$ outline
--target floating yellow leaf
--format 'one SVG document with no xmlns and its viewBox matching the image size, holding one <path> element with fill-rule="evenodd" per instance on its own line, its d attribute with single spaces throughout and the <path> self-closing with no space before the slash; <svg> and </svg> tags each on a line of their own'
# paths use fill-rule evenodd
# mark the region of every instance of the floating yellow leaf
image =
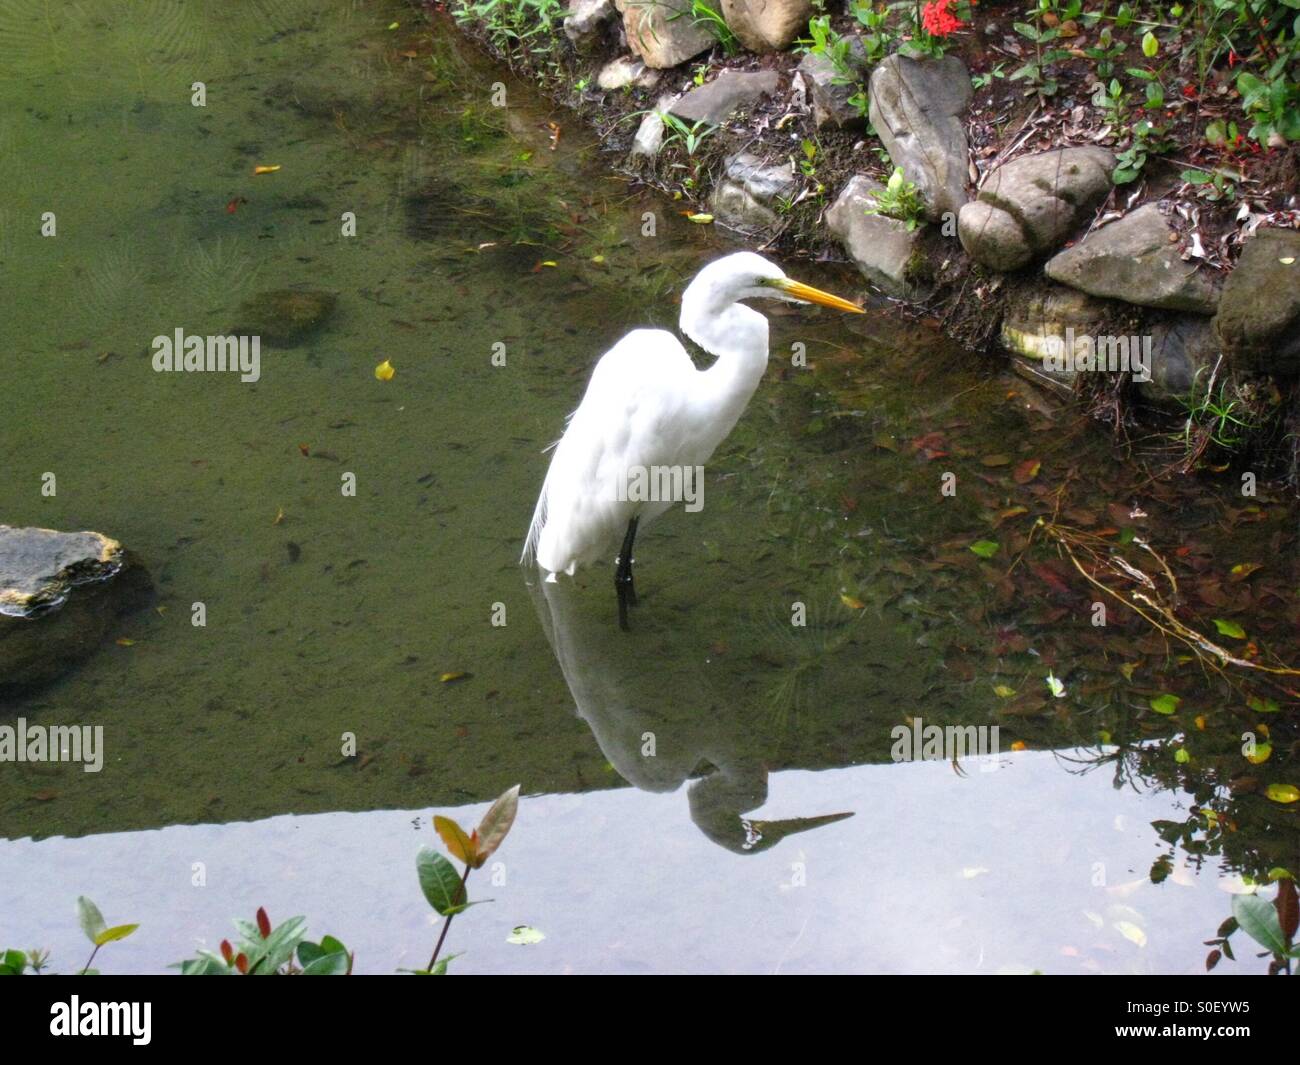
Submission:
<svg viewBox="0 0 1300 1065">
<path fill-rule="evenodd" d="M 855 597 L 843 592 L 840 596 L 841 602 L 848 608 L 856 610 L 864 609 L 865 605 L 862 601 Z"/>
<path fill-rule="evenodd" d="M 995 694 L 1002 698 L 1009 698 L 1015 695 L 1016 693 L 1014 689 L 1008 686 L 999 684 L 994 687 Z"/>
<path fill-rule="evenodd" d="M 128 638 L 118 638 L 115 642 L 118 646 L 125 647 L 129 647 L 134 645 L 135 641 Z"/>
<path fill-rule="evenodd" d="M 1115 923 L 1114 928 L 1124 937 L 1135 944 L 1139 947 L 1145 947 L 1147 940 L 1147 936 L 1141 928 L 1131 922 L 1125 921 L 1120 921 Z"/>
<path fill-rule="evenodd" d="M 286 516 L 282 508 L 277 508 L 277 513 L 271 524 L 279 526 L 278 525 L 282 524 Z"/>
<path fill-rule="evenodd" d="M 555 261 L 549 260 L 547 261 L 542 261 L 540 265 L 544 267 L 549 267 L 554 268 L 558 266 L 558 263 Z"/>
<path fill-rule="evenodd" d="M 1013 751 L 1023 751 L 1027 749 L 1027 746 L 1024 741 L 1018 740 L 1012 743 L 1010 749 Z"/>
<path fill-rule="evenodd" d="M 1203 715 L 1197 715 L 1194 720 L 1195 726 L 1199 731 L 1204 731 L 1206 727 L 1206 717 Z"/>
<path fill-rule="evenodd" d="M 1296 262 L 1296 258 L 1292 256 L 1288 256 L 1279 258 L 1279 263 L 1285 265 L 1291 265 Z"/>
<path fill-rule="evenodd" d="M 1274 802 L 1285 804 L 1293 803 L 1300 799 L 1300 790 L 1292 784 L 1269 784 L 1265 792 L 1266 796 Z"/>
<path fill-rule="evenodd" d="M 1270 758 L 1272 750 L 1270 742 L 1262 742 L 1254 745 L 1250 753 L 1245 754 L 1246 759 L 1252 764 L 1258 765 L 1264 763 Z"/>
<path fill-rule="evenodd" d="M 601 254 L 596 254 L 591 257 L 591 262 L 597 264 L 602 264 L 606 261 L 604 256 Z"/>
<path fill-rule="evenodd" d="M 469 673 L 461 671 L 451 671 L 440 674 L 439 679 L 440 683 L 450 683 L 462 680 L 468 679 L 473 675 Z"/>
<path fill-rule="evenodd" d="M 374 372 L 375 377 L 381 381 L 390 381 L 395 374 L 395 369 L 389 360 L 386 359 L 376 366 Z"/>
<path fill-rule="evenodd" d="M 274 173 L 281 169 L 281 165 L 258 165 L 253 168 L 253 175 L 264 175 Z"/>
<path fill-rule="evenodd" d="M 711 224 L 714 220 L 714 215 L 706 213 L 687 214 L 687 219 L 692 222 L 698 224 Z"/>
</svg>

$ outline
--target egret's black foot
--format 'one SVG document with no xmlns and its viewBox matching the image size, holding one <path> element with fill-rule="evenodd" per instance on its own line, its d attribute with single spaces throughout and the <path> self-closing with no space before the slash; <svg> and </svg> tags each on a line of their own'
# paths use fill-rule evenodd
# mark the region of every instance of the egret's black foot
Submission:
<svg viewBox="0 0 1300 1065">
<path fill-rule="evenodd" d="M 617 560 L 614 581 L 618 598 L 620 630 L 630 631 L 627 614 L 629 605 L 636 606 L 638 602 L 632 570 L 632 552 L 637 526 L 637 520 L 635 517 L 630 520 L 623 544 Z"/>
</svg>

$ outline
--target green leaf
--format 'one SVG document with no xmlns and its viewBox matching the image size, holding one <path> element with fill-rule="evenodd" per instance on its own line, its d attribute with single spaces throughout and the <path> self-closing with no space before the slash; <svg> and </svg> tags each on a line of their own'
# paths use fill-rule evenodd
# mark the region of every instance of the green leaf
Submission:
<svg viewBox="0 0 1300 1065">
<path fill-rule="evenodd" d="M 1176 712 L 1182 700 L 1178 697 L 1167 693 L 1163 693 L 1150 699 L 1151 710 L 1163 715 L 1171 715 Z"/>
<path fill-rule="evenodd" d="M 1000 548 L 1000 544 L 998 542 L 986 540 L 979 540 L 969 546 L 969 550 L 981 558 L 988 559 L 996 555 Z"/>
<path fill-rule="evenodd" d="M 1175 762 L 1181 764 L 1187 764 L 1190 760 L 1190 755 L 1186 748 L 1179 748 L 1175 753 Z"/>
<path fill-rule="evenodd" d="M 1180 175 L 1183 180 L 1191 184 L 1200 185 L 1211 183 L 1212 175 L 1203 171 L 1191 170 L 1183 170 Z"/>
<path fill-rule="evenodd" d="M 463 904 L 461 878 L 449 861 L 432 848 L 422 847 L 417 856 L 417 872 L 421 889 L 426 899 L 438 914 L 445 916 L 456 907 Z"/>
<path fill-rule="evenodd" d="M 1215 618 L 1213 621 L 1220 635 L 1226 636 L 1238 639 L 1246 639 L 1246 634 L 1240 625 L 1235 622 L 1227 620 Z"/>
<path fill-rule="evenodd" d="M 1278 703 L 1270 697 L 1261 698 L 1251 696 L 1246 700 L 1249 707 L 1257 712 L 1266 713 L 1274 713 L 1278 712 L 1280 708 Z"/>
<path fill-rule="evenodd" d="M 97 945 L 97 937 L 106 930 L 106 923 L 100 911 L 93 902 L 84 896 L 79 896 L 77 902 L 80 926 L 87 937 L 92 943 Z"/>
<path fill-rule="evenodd" d="M 1285 954 L 1288 949 L 1276 910 L 1272 902 L 1254 894 L 1233 895 L 1232 911 L 1241 929 L 1267 950 L 1275 954 Z"/>
<path fill-rule="evenodd" d="M 1151 31 L 1147 31 L 1143 37 L 1141 43 L 1143 54 L 1148 58 L 1152 58 L 1156 56 L 1159 50 L 1159 43 L 1156 37 Z"/>
<path fill-rule="evenodd" d="M 127 938 L 139 927 L 137 923 L 116 926 L 104 929 L 93 940 L 96 946 L 100 946 Z"/>
<path fill-rule="evenodd" d="M 316 958 L 308 964 L 303 966 L 303 975 L 346 975 L 349 967 L 349 958 L 347 954 L 342 952 L 331 952 Z"/>
</svg>

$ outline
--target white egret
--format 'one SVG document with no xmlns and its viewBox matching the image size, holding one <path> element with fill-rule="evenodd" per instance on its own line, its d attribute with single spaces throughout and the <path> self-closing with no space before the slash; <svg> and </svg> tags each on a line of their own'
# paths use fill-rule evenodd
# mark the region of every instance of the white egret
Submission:
<svg viewBox="0 0 1300 1065">
<path fill-rule="evenodd" d="M 632 572 L 632 546 L 639 527 L 670 508 L 677 499 L 643 499 L 627 489 L 631 478 L 663 470 L 694 470 L 706 462 L 735 425 L 761 380 L 768 361 L 768 319 L 738 301 L 754 297 L 818 304 L 861 314 L 863 309 L 848 301 L 788 278 L 779 267 L 757 254 L 741 251 L 704 266 L 681 296 L 680 331 L 717 359 L 707 370 L 697 370 L 682 343 L 667 330 L 636 329 L 600 357 L 584 395 L 558 442 L 535 509 L 521 561 L 535 561 L 548 580 L 605 559 L 623 537 L 616 559 L 615 578 L 621 627 L 627 629 L 627 605 L 636 603 Z"/>
</svg>

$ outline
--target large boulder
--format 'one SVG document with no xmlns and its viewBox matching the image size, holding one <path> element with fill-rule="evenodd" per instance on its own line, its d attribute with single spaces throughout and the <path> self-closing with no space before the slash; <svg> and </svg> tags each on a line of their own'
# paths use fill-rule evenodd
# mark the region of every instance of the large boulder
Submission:
<svg viewBox="0 0 1300 1065">
<path fill-rule="evenodd" d="M 1217 284 L 1208 274 L 1180 257 L 1176 232 L 1153 202 L 1089 234 L 1077 244 L 1049 259 L 1044 270 L 1049 278 L 1092 295 L 1117 299 L 1138 305 L 1210 315 L 1215 312 L 1219 296 Z"/>
<path fill-rule="evenodd" d="M 727 24 L 742 45 L 750 51 L 760 53 L 786 50 L 807 26 L 813 9 L 812 0 L 720 0 L 722 14 Z"/>
<path fill-rule="evenodd" d="M 978 262 L 992 270 L 1007 272 L 1019 269 L 1037 257 L 1056 250 L 1106 196 L 1111 187 L 1111 174 L 1115 165 L 1114 155 L 1100 147 L 1062 148 L 1020 157 L 990 172 L 975 200 L 962 206 L 958 216 L 958 236 L 965 250 Z"/>
<path fill-rule="evenodd" d="M 607 25 L 612 21 L 616 13 L 612 0 L 571 0 L 563 24 L 564 33 L 580 54 L 591 54 L 598 50 L 604 39 Z"/>
<path fill-rule="evenodd" d="M 146 574 L 119 542 L 96 532 L 67 533 L 37 528 L 18 528 L 0 525 L 0 693 L 11 695 L 50 683 L 99 647 L 119 614 L 146 605 L 151 586 Z"/>
<path fill-rule="evenodd" d="M 945 213 L 956 214 L 968 198 L 966 190 L 969 167 L 965 115 L 973 91 L 967 69 L 959 58 L 948 54 L 940 59 L 914 59 L 895 53 L 876 66 L 870 78 L 869 119 L 893 161 L 916 186 L 930 220 L 941 221 Z"/>
<path fill-rule="evenodd" d="M 775 164 L 768 163 L 758 156 L 742 152 L 728 158 L 723 178 L 716 184 L 711 199 L 711 209 L 717 221 L 741 230 L 753 232 L 773 226 L 779 221 L 777 208 L 781 199 L 793 197 L 798 184 L 792 173 L 788 162 Z"/>
<path fill-rule="evenodd" d="M 691 0 L 638 0 L 626 4 L 622 9 L 627 43 L 650 68 L 663 69 L 676 66 L 714 46 L 717 40 L 706 26 L 693 21 Z"/>
<path fill-rule="evenodd" d="M 1300 374 L 1300 231 L 1261 227 L 1245 245 L 1236 267 L 1229 276 L 1223 290 L 1214 324 L 1215 334 L 1229 360 L 1239 368 L 1292 376 Z"/>
<path fill-rule="evenodd" d="M 711 125 L 717 125 L 738 109 L 751 107 L 763 97 L 776 92 L 779 79 L 777 71 L 741 72 L 728 69 L 723 71 L 713 81 L 694 87 L 672 106 L 671 113 L 689 124 L 702 121 Z"/>
<path fill-rule="evenodd" d="M 859 37 L 850 37 L 842 70 L 823 52 L 810 52 L 804 55 L 796 69 L 795 77 L 801 81 L 817 128 L 827 126 L 834 128 L 865 126 L 866 118 L 861 109 L 849 101 L 861 90 L 868 73 L 868 63 L 864 46 Z"/>
<path fill-rule="evenodd" d="M 848 182 L 826 214 L 826 223 L 830 232 L 839 240 L 864 276 L 885 293 L 900 298 L 919 298 L 927 294 L 909 276 L 909 269 L 918 250 L 919 228 L 909 230 L 906 222 L 868 212 L 876 205 L 875 195 L 883 190 L 883 186 L 866 175 L 858 174 Z"/>
</svg>

